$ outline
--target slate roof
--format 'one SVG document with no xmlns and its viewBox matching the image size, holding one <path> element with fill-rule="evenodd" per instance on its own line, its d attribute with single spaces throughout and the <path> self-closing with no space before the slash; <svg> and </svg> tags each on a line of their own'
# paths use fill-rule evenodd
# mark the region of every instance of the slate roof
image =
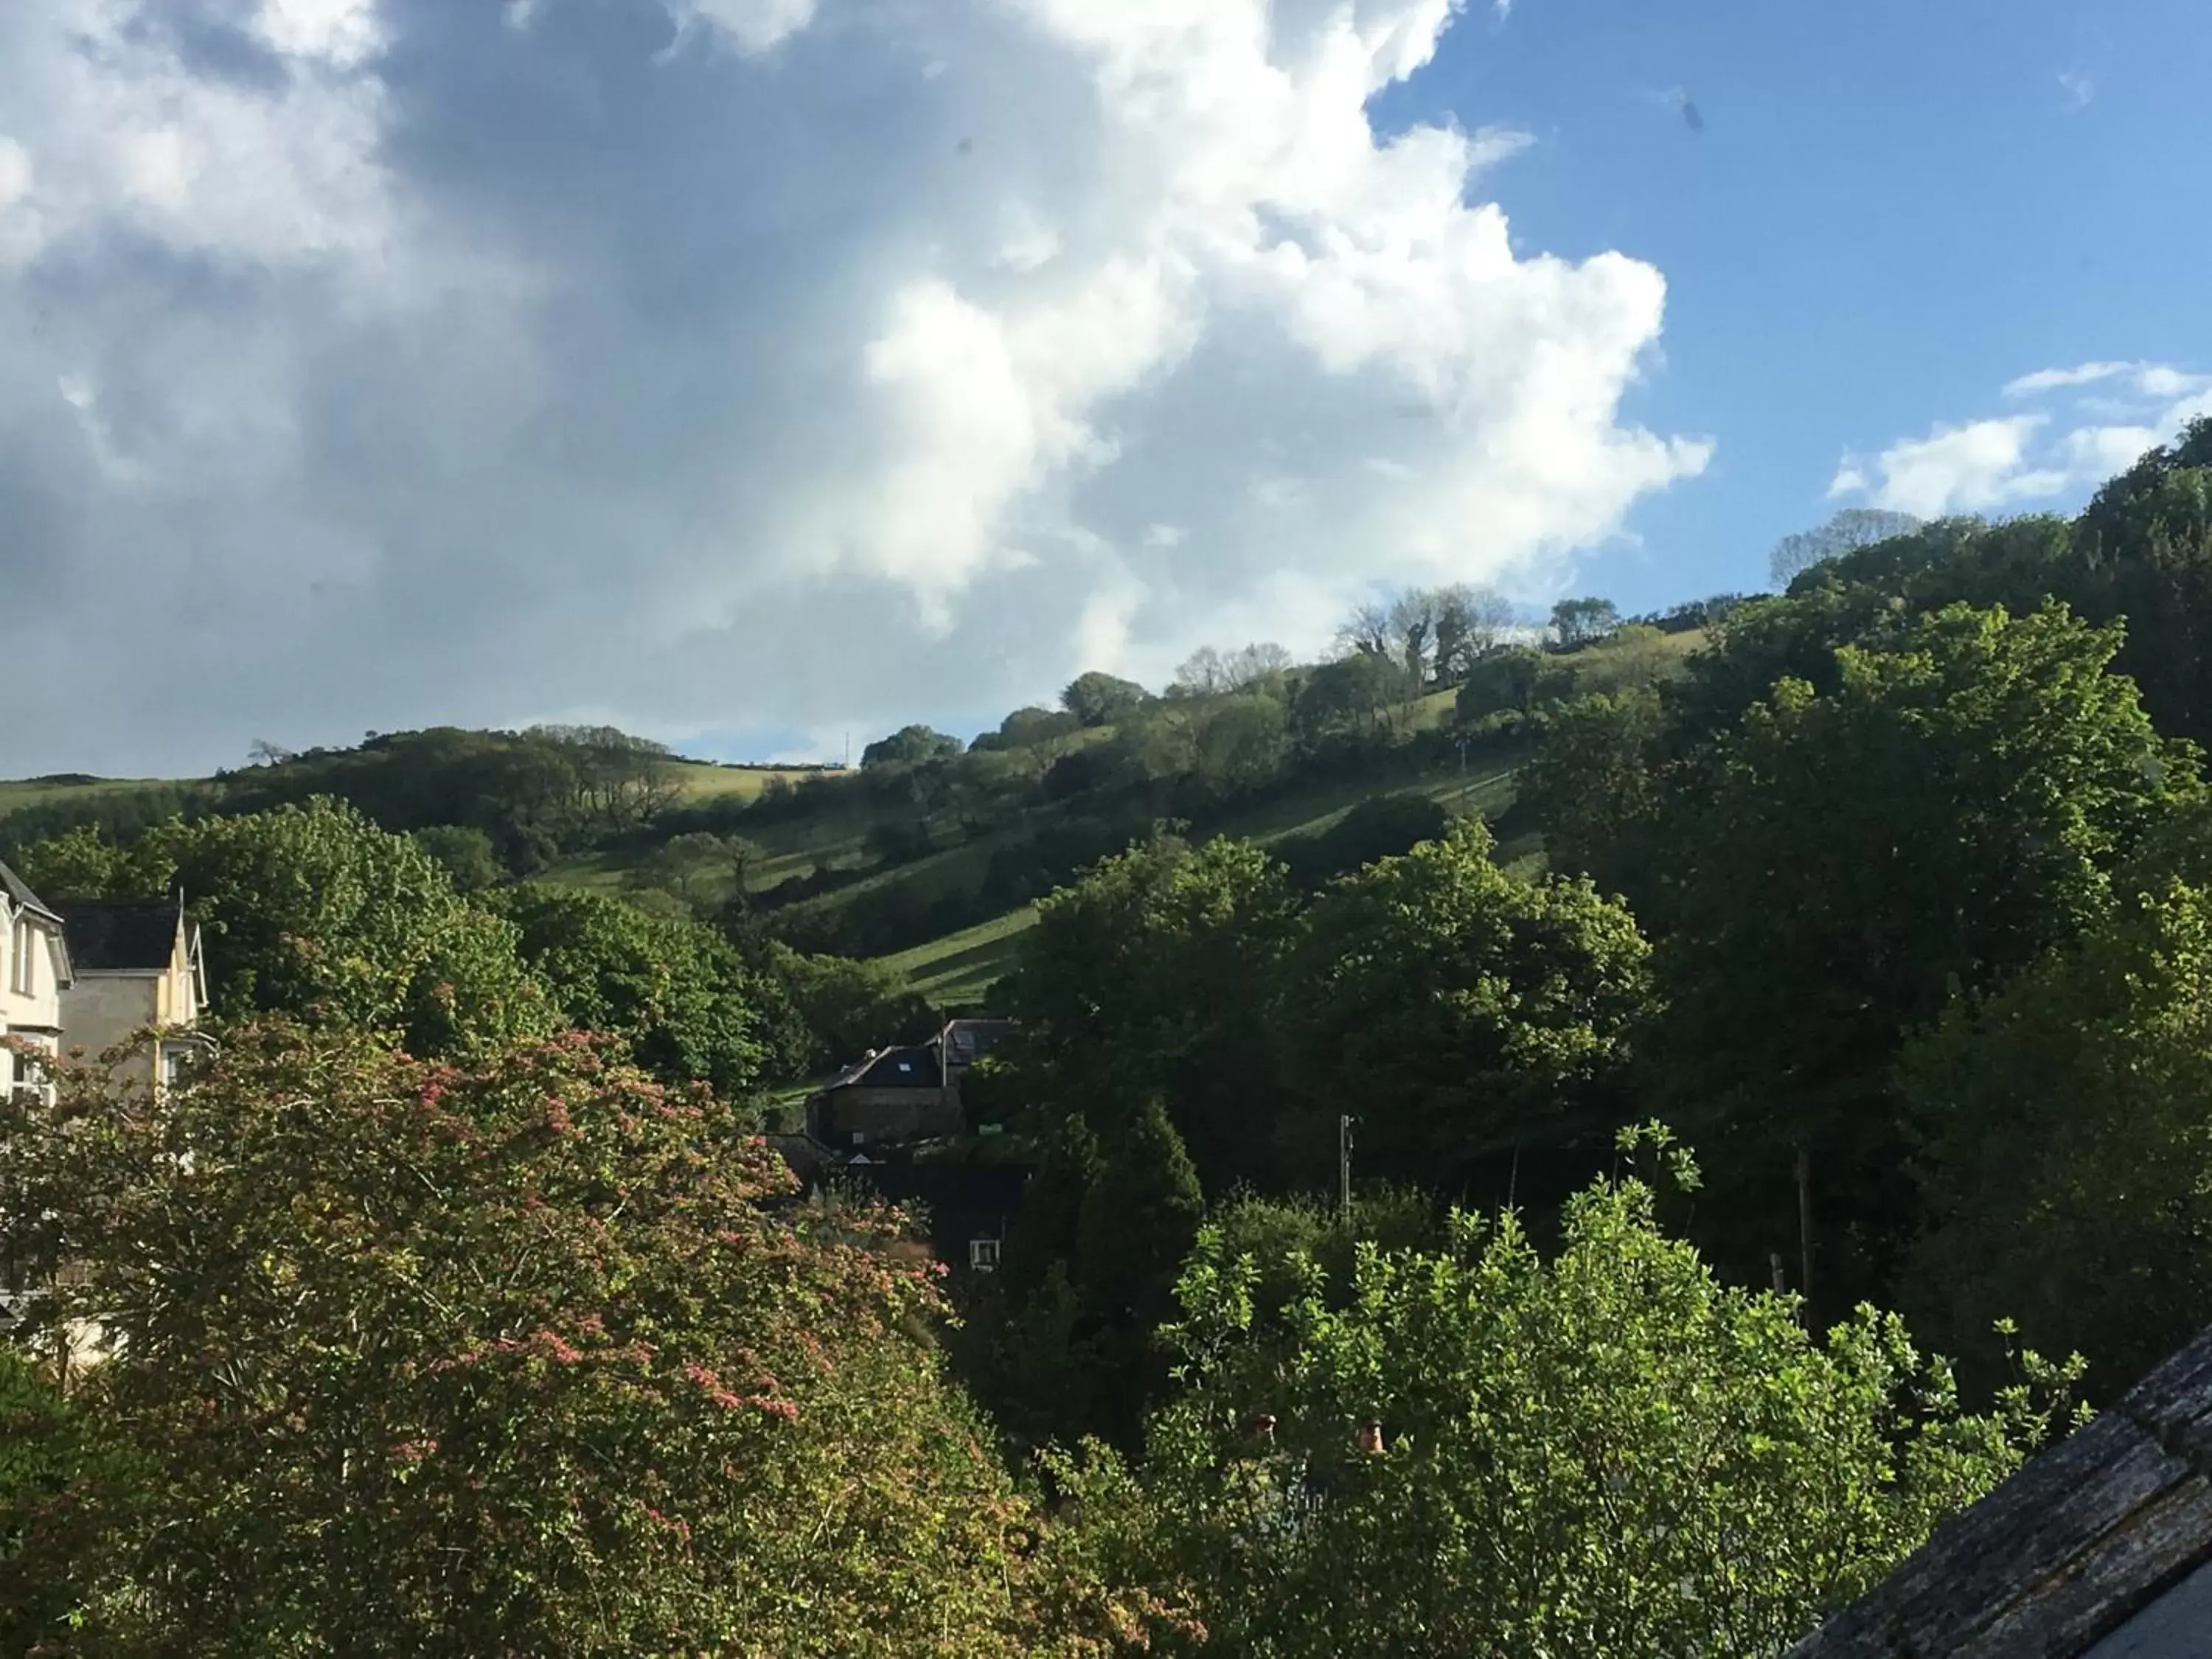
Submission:
<svg viewBox="0 0 2212 1659">
<path fill-rule="evenodd" d="M 42 902 L 15 872 L 3 861 L 0 861 L 0 889 L 3 889 L 15 907 L 31 910 L 56 921 L 60 920 L 51 908 Z"/>
<path fill-rule="evenodd" d="M 62 901 L 64 933 L 74 965 L 80 971 L 161 971 L 170 967 L 180 913 L 174 899 L 150 900 Z"/>
<path fill-rule="evenodd" d="M 2036 1457 L 2003 1485 L 1943 1526 L 1885 1581 L 1793 1649 L 1787 1659 L 2192 1659 L 2212 1653 L 2212 1329 L 2164 1363 L 2088 1426 Z"/>
</svg>

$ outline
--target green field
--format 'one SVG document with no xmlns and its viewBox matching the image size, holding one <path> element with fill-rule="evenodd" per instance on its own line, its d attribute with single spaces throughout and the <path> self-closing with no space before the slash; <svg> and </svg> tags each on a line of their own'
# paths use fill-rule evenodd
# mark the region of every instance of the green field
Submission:
<svg viewBox="0 0 2212 1659">
<path fill-rule="evenodd" d="M 1037 915 L 1033 906 L 1026 906 L 1001 916 L 878 961 L 902 988 L 919 994 L 940 1007 L 978 1003 L 991 984 L 1012 969 L 1020 936 L 1034 924 Z"/>
<path fill-rule="evenodd" d="M 744 766 L 679 759 L 672 763 L 683 798 L 690 801 L 730 798 L 747 801 L 758 798 L 768 788 L 770 779 L 781 778 L 794 785 L 813 775 L 837 775 L 837 769 L 786 769 Z"/>
<path fill-rule="evenodd" d="M 1494 818 L 1512 803 L 1512 768 L 1492 765 L 1461 773 L 1456 769 L 1418 780 L 1389 784 L 1345 783 L 1301 793 L 1224 822 L 1217 833 L 1244 836 L 1264 846 L 1328 830 L 1361 800 L 1384 791 L 1406 789 L 1430 795 L 1455 812 Z M 915 992 L 940 1006 L 973 1003 L 1013 967 L 1020 937 L 1036 921 L 1035 907 L 1025 907 L 911 949 L 875 960 L 902 988 Z M 1499 850 L 1509 866 L 1528 874 L 1541 865 L 1527 849 L 1509 844 Z"/>
<path fill-rule="evenodd" d="M 179 781 L 100 779 L 86 781 L 63 781 L 48 779 L 0 781 L 0 815 L 21 809 L 171 784 Z"/>
</svg>

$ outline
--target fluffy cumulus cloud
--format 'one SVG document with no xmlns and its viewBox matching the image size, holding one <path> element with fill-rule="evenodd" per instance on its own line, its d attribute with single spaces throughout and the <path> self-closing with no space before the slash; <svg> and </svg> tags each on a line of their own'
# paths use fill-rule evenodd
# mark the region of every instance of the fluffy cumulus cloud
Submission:
<svg viewBox="0 0 2212 1659">
<path fill-rule="evenodd" d="M 1613 537 L 1637 498 L 1698 471 L 1708 447 L 1638 429 L 1620 411 L 1661 330 L 1661 275 L 1618 253 L 1572 262 L 1516 250 L 1491 175 L 1528 140 L 1481 126 L 1376 131 L 1369 100 L 1429 64 L 1462 0 L 12 0 L 0 9 L 0 580 L 15 627 L 0 769 L 181 770 L 235 759 L 256 736 L 300 744 L 438 720 L 611 719 L 665 735 L 816 740 L 915 718 L 987 717 L 1091 665 L 1154 676 L 1206 637 L 1313 645 L 1367 582 L 1492 578 L 1540 588 L 1573 553 Z"/>
<path fill-rule="evenodd" d="M 2212 414 L 2212 376 L 2161 363 L 2094 362 L 2032 372 L 2007 383 L 2001 395 L 2014 411 L 1955 425 L 1938 423 L 1925 437 L 1900 440 L 1871 457 L 1846 455 L 1829 487 L 1831 497 L 1863 497 L 1875 505 L 1928 518 L 2055 503 L 2124 471 L 2151 448 L 2171 440 L 2192 418 Z"/>
</svg>

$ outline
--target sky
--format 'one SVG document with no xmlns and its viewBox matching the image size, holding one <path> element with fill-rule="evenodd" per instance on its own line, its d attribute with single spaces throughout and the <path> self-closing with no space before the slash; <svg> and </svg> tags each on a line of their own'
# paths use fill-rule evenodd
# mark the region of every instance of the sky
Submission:
<svg viewBox="0 0 2212 1659">
<path fill-rule="evenodd" d="M 1318 653 L 1352 605 L 1407 585 L 1486 581 L 1531 605 L 1596 592 L 1632 612 L 1762 584 L 1773 542 L 1850 505 L 1936 514 L 2064 510 L 2212 400 L 2203 156 L 2212 153 L 2212 10 L 2190 0 L 4 0 L 0 21 L 0 775 L 183 775 L 240 763 L 256 739 L 297 748 L 422 725 L 608 720 L 716 758 L 831 757 L 911 720 L 967 735 L 1092 667 L 1160 684 L 1193 648 L 1266 640 Z"/>
</svg>

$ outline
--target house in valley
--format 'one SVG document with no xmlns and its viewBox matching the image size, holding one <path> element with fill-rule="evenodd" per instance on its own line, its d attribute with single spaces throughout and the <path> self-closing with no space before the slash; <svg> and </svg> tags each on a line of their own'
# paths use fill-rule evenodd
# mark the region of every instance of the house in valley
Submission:
<svg viewBox="0 0 2212 1659">
<path fill-rule="evenodd" d="M 969 1067 L 995 1047 L 1014 1026 L 1007 1020 L 959 1019 L 948 1022 L 927 1042 L 871 1053 L 836 1078 L 807 1103 L 806 1133 L 811 1139 L 828 1147 L 869 1151 L 951 1138 L 964 1127 L 959 1082 Z"/>
<path fill-rule="evenodd" d="M 74 975 L 62 917 L 38 896 L 13 869 L 0 862 L 0 1038 L 7 1051 L 0 1055 L 0 1085 L 27 1089 L 48 1090 L 51 1058 L 58 1054 L 64 1035 L 63 1002 Z"/>
<path fill-rule="evenodd" d="M 74 1058 L 97 1060 L 102 1054 L 150 1032 L 152 1038 L 124 1063 L 123 1071 L 144 1084 L 157 1099 L 174 1087 L 188 1059 L 208 1045 L 196 1030 L 208 1001 L 201 931 L 179 896 L 144 900 L 57 901 L 75 975 L 61 996 L 61 1027 L 65 1052 Z"/>
</svg>

